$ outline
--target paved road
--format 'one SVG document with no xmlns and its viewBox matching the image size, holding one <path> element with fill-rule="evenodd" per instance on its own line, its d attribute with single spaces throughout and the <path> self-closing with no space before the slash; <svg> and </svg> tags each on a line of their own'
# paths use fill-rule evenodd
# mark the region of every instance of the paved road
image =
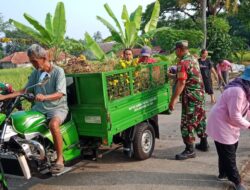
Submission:
<svg viewBox="0 0 250 190">
<path fill-rule="evenodd" d="M 43 180 L 34 178 L 28 181 L 21 179 L 8 178 L 11 189 L 16 190 L 28 189 L 33 190 L 64 190 L 68 189 L 77 190 L 83 189 L 94 190 L 143 190 L 215 190 L 227 190 L 229 183 L 224 183 L 216 181 L 217 171 L 217 154 L 213 143 L 210 138 L 210 151 L 206 153 L 197 151 L 197 158 L 184 161 L 178 161 L 174 160 L 175 154 L 181 152 L 184 147 L 181 138 L 179 129 L 180 115 L 180 104 L 178 104 L 175 111 L 172 115 L 159 115 L 161 139 L 156 141 L 156 147 L 152 157 L 145 161 L 137 161 L 130 159 L 124 157 L 121 150 L 114 151 L 97 162 L 91 161 L 81 161 L 78 165 L 77 169 L 61 176 Z M 238 165 L 241 169 L 248 159 L 250 154 L 249 137 L 250 132 L 247 131 L 243 133 L 239 146 L 238 155 Z M 211 106 L 208 100 L 206 109 L 209 113 Z M 217 97 L 220 92 L 216 92 Z"/>
</svg>

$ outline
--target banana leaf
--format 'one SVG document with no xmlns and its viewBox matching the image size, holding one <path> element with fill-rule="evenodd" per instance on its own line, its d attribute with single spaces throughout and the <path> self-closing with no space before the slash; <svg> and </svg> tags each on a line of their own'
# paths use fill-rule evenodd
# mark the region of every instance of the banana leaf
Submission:
<svg viewBox="0 0 250 190">
<path fill-rule="evenodd" d="M 155 3 L 151 16 L 150 20 L 149 21 L 146 25 L 144 29 L 145 33 L 146 33 L 152 30 L 155 30 L 157 26 L 159 16 L 160 12 L 160 4 L 158 0 Z"/>
<path fill-rule="evenodd" d="M 26 13 L 24 13 L 24 16 L 27 21 L 37 30 L 40 32 L 41 36 L 45 38 L 47 42 L 48 41 L 51 41 L 52 39 L 48 31 L 36 20 L 32 17 Z"/>
<path fill-rule="evenodd" d="M 120 24 L 119 24 L 118 20 L 111 9 L 107 3 L 104 5 L 104 7 L 105 9 L 109 15 L 114 21 L 115 22 L 117 27 L 118 27 L 120 34 L 121 38 L 124 39 L 124 34 Z M 124 41 L 123 39 L 122 41 Z"/>
<path fill-rule="evenodd" d="M 121 17 L 124 23 L 129 22 L 130 22 L 130 20 L 129 15 L 127 10 L 126 5 L 123 5 L 123 8 Z"/>
<path fill-rule="evenodd" d="M 142 15 L 142 6 L 138 6 L 138 7 L 130 16 L 130 21 L 135 22 L 136 26 L 136 29 L 139 30 L 140 30 L 141 21 Z"/>
<path fill-rule="evenodd" d="M 125 33 L 126 35 L 126 44 L 125 48 L 132 48 L 134 46 L 137 39 L 137 31 L 135 22 L 127 22 L 125 27 L 126 27 Z"/>
<path fill-rule="evenodd" d="M 94 55 L 98 60 L 102 60 L 106 57 L 104 52 L 103 51 L 93 38 L 86 32 L 85 35 L 86 46 Z"/>
<path fill-rule="evenodd" d="M 53 37 L 53 29 L 52 16 L 49 12 L 46 16 L 45 23 L 46 30 L 49 32 L 52 37 Z"/>
<path fill-rule="evenodd" d="M 56 44 L 62 42 L 63 42 L 65 33 L 66 33 L 66 24 L 65 13 L 64 4 L 61 2 L 60 1 L 57 5 L 54 16 L 53 21 L 53 32 Z"/>
<path fill-rule="evenodd" d="M 109 42 L 114 41 L 112 36 L 109 36 L 104 39 L 103 38 L 103 42 Z"/>
<path fill-rule="evenodd" d="M 99 16 L 97 16 L 97 19 L 101 22 L 108 28 L 111 33 L 113 40 L 118 42 L 119 43 L 125 43 L 124 38 L 121 37 L 121 36 L 111 24 L 106 20 Z"/>
<path fill-rule="evenodd" d="M 15 27 L 26 34 L 29 35 L 35 39 L 35 40 L 48 47 L 50 44 L 51 43 L 45 40 L 47 39 L 45 39 L 36 31 L 30 27 L 27 26 L 23 24 L 12 19 L 9 19 L 10 23 L 14 24 Z"/>
</svg>

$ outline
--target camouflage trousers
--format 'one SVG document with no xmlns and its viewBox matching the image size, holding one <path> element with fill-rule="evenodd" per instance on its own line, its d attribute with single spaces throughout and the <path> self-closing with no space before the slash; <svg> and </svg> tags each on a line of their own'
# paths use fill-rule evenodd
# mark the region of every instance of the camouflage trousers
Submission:
<svg viewBox="0 0 250 190">
<path fill-rule="evenodd" d="M 206 128 L 206 121 L 205 104 L 205 100 L 203 101 L 192 100 L 191 98 L 184 96 L 182 96 L 182 106 L 181 125 L 181 132 L 183 140 L 185 144 L 190 144 L 194 143 L 195 139 L 195 132 L 199 138 L 207 136 L 205 132 Z"/>
</svg>

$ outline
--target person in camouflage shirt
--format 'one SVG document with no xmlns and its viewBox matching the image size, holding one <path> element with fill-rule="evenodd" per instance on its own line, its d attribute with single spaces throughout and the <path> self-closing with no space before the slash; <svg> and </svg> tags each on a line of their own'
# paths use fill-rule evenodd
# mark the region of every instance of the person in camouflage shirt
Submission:
<svg viewBox="0 0 250 190">
<path fill-rule="evenodd" d="M 174 110 L 174 106 L 178 100 L 178 97 L 181 96 L 182 105 L 181 126 L 181 132 L 183 140 L 186 146 L 185 150 L 181 153 L 176 155 L 176 160 L 184 160 L 190 158 L 194 158 L 196 155 L 194 150 L 195 132 L 201 140 L 199 144 L 196 144 L 196 148 L 203 151 L 208 151 L 207 135 L 205 133 L 206 120 L 205 109 L 205 97 L 204 86 L 201 75 L 200 71 L 199 64 L 195 58 L 189 54 L 187 41 L 182 40 L 177 42 L 175 48 L 176 54 L 180 61 L 178 62 L 177 67 L 177 84 L 176 89 L 172 96 L 169 106 L 169 108 L 172 112 Z"/>
</svg>

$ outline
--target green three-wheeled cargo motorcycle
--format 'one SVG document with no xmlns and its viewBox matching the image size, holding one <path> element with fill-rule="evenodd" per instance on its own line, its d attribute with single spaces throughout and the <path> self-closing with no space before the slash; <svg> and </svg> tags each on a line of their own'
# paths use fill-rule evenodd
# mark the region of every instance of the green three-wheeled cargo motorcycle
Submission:
<svg viewBox="0 0 250 190">
<path fill-rule="evenodd" d="M 63 137 L 63 153 L 65 165 L 76 158 L 91 156 L 94 158 L 98 158 L 102 156 L 101 147 L 110 147 L 115 144 L 118 147 L 123 147 L 123 151 L 127 156 L 142 160 L 149 158 L 154 150 L 155 142 L 155 138 L 159 138 L 159 130 L 157 118 L 157 114 L 161 113 L 167 110 L 170 97 L 169 93 L 170 89 L 167 76 L 167 62 L 161 62 L 147 65 L 142 65 L 138 68 L 131 68 L 99 73 L 70 74 L 66 75 L 68 102 L 70 110 L 68 117 L 61 127 L 61 133 Z M 48 127 L 48 122 L 43 114 L 33 111 L 13 111 L 18 103 L 25 99 L 32 99 L 32 95 L 24 94 L 15 99 L 11 105 L 9 114 L 1 114 L 0 158 L 3 168 L 4 173 L 14 175 L 23 176 L 28 179 L 33 176 L 41 176 L 48 173 L 52 163 L 56 160 L 56 153 L 54 149 L 52 136 Z M 49 82 L 47 75 L 44 75 L 36 86 L 42 86 Z"/>
</svg>

